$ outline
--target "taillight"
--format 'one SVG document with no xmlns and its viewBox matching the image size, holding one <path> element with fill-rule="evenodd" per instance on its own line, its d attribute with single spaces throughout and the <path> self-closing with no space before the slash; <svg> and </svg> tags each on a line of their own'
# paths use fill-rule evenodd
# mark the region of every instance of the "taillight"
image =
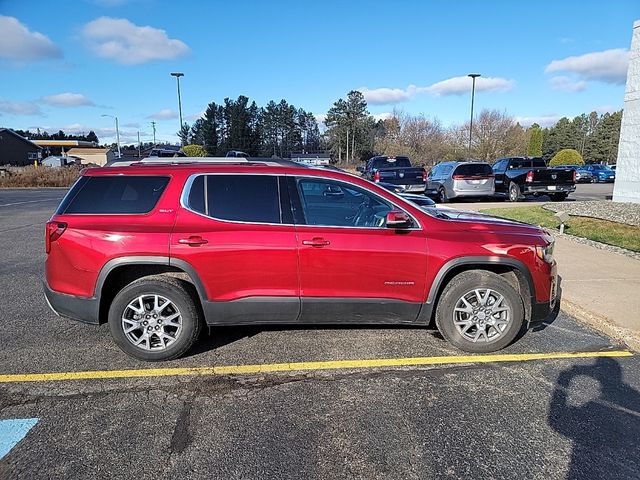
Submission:
<svg viewBox="0 0 640 480">
<path fill-rule="evenodd" d="M 380 176 L 380 172 L 375 170 L 373 178 L 374 182 L 379 182 L 381 178 Z"/>
<path fill-rule="evenodd" d="M 529 171 L 526 176 L 526 180 L 524 180 L 528 183 L 532 183 L 534 179 L 534 173 L 533 171 Z"/>
<path fill-rule="evenodd" d="M 427 181 L 427 171 L 424 169 L 423 168 L 422 175 L 422 181 L 425 182 Z"/>
<path fill-rule="evenodd" d="M 576 182 L 577 174 L 576 170 L 572 170 L 573 173 L 572 178 L 573 183 L 575 183 Z"/>
<path fill-rule="evenodd" d="M 47 222 L 45 230 L 45 247 L 47 255 L 50 251 L 51 247 L 51 242 L 56 241 L 63 233 L 67 227 L 67 224 L 63 222 L 51 221 Z"/>
</svg>

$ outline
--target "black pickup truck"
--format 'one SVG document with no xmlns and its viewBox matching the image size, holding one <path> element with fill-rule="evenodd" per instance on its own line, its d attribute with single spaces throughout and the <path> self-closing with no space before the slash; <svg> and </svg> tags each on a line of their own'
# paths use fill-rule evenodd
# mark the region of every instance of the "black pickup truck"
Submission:
<svg viewBox="0 0 640 480">
<path fill-rule="evenodd" d="M 507 196 L 510 201 L 515 202 L 520 200 L 529 195 L 549 195 L 552 201 L 561 201 L 566 199 L 569 194 L 575 190 L 575 170 L 552 168 L 548 167 L 543 159 L 539 157 L 509 157 L 497 159 L 492 168 L 495 178 L 495 194 Z"/>
<path fill-rule="evenodd" d="M 426 170 L 422 167 L 416 167 L 412 166 L 408 157 L 404 156 L 389 157 L 387 156 L 375 156 L 368 160 L 365 167 L 357 167 L 363 177 L 374 182 L 381 182 L 401 186 L 407 192 L 417 192 L 421 193 L 425 192 L 427 175 Z"/>
</svg>

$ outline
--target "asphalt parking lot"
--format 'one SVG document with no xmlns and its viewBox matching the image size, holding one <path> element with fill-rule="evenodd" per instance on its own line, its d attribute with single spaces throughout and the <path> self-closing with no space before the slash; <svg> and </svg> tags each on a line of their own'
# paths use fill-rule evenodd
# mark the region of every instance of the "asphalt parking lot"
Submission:
<svg viewBox="0 0 640 480">
<path fill-rule="evenodd" d="M 274 328 L 251 327 L 214 329 L 186 359 L 151 365 L 127 357 L 111 342 L 107 326 L 94 327 L 59 318 L 49 311 L 40 291 L 44 257 L 43 226 L 65 191 L 54 189 L 0 191 L 0 424 L 0 479 L 79 478 L 204 478 L 208 479 L 287 478 L 538 478 L 543 479 L 640 478 L 640 362 L 619 345 L 561 313 L 541 331 L 532 331 L 494 357 L 468 357 L 448 345 L 436 332 L 421 328 Z M 83 379 L 74 379 L 65 372 L 83 372 Z M 55 373 L 51 378 L 29 377 L 39 373 Z M 587 189 L 583 195 L 601 195 Z"/>
</svg>

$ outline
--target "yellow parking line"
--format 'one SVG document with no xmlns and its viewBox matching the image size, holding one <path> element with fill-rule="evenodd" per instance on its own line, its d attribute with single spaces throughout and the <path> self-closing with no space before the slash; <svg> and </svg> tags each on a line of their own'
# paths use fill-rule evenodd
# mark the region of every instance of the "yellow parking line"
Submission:
<svg viewBox="0 0 640 480">
<path fill-rule="evenodd" d="M 326 361 L 264 364 L 174 368 L 64 372 L 21 374 L 8 374 L 0 375 L 0 383 L 67 381 L 75 380 L 175 376 L 237 375 L 282 372 L 291 372 L 338 369 L 361 369 L 385 367 L 404 367 L 429 365 L 468 364 L 564 359 L 604 357 L 626 357 L 634 355 L 630 351 L 619 350 L 617 351 L 582 352 L 562 352 L 515 354 L 502 354 L 424 357 Z"/>
</svg>

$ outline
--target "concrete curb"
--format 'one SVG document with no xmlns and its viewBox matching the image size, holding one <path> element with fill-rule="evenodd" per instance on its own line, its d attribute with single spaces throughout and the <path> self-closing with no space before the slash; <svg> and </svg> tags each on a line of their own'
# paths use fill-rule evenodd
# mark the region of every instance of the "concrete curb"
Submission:
<svg viewBox="0 0 640 480">
<path fill-rule="evenodd" d="M 613 321 L 605 317 L 587 310 L 580 306 L 562 297 L 561 302 L 561 310 L 598 331 L 626 345 L 631 351 L 640 352 L 640 333 L 626 328 L 615 325 Z"/>
</svg>

